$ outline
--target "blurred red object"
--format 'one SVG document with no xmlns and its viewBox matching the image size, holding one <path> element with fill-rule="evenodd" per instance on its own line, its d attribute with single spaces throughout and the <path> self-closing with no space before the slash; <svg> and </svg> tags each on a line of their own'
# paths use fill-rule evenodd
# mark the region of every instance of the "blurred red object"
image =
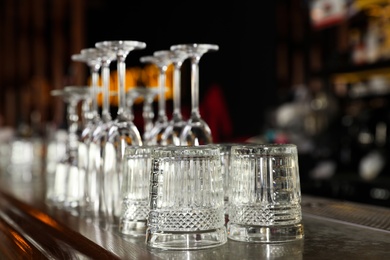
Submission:
<svg viewBox="0 0 390 260">
<path fill-rule="evenodd" d="M 201 117 L 206 121 L 210 128 L 212 133 L 214 143 L 224 142 L 224 141 L 232 139 L 233 131 L 232 121 L 230 116 L 229 111 L 223 92 L 220 86 L 216 84 L 212 84 L 208 89 L 200 103 L 200 109 Z"/>
</svg>

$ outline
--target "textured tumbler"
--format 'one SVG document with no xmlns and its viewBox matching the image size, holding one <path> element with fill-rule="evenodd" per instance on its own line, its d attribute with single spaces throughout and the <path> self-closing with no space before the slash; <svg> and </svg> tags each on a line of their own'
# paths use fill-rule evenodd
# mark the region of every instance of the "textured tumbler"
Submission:
<svg viewBox="0 0 390 260">
<path fill-rule="evenodd" d="M 152 172 L 150 190 L 150 208 L 146 242 L 149 247 L 154 248 L 176 250 L 185 250 L 209 248 L 221 245 L 227 242 L 227 235 L 224 220 L 223 182 L 221 168 L 219 148 L 212 145 L 201 145 L 199 146 L 172 146 L 156 148 L 152 152 Z"/>
<path fill-rule="evenodd" d="M 146 233 L 146 222 L 149 211 L 149 190 L 151 166 L 151 153 L 152 147 L 148 146 L 127 146 L 125 152 L 125 156 L 123 160 L 123 176 L 121 192 L 121 212 L 119 220 L 119 232 L 130 235 L 137 236 L 144 236 Z"/>
<path fill-rule="evenodd" d="M 230 162 L 231 154 L 231 147 L 234 145 L 238 145 L 241 143 L 216 143 L 218 144 L 214 144 L 220 149 L 220 156 L 222 175 L 223 179 L 224 199 L 225 223 L 226 222 L 227 224 L 229 212 L 228 214 L 229 208 L 229 193 L 230 195 L 229 186 L 229 178 L 231 166 Z"/>
<path fill-rule="evenodd" d="M 279 242 L 290 241 L 302 238 L 304 234 L 301 210 L 301 196 L 297 147 L 293 144 L 250 144 L 246 145 L 236 145 L 231 148 L 231 164 L 229 198 L 230 206 L 229 211 L 228 238 L 234 240 L 248 242 Z"/>
</svg>

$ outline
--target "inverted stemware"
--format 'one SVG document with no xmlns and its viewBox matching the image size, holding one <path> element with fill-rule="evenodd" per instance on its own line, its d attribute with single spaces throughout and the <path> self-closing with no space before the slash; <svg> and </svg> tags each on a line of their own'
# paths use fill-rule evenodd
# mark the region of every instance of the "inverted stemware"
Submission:
<svg viewBox="0 0 390 260">
<path fill-rule="evenodd" d="M 189 56 L 185 52 L 176 50 L 171 52 L 171 59 L 173 66 L 173 108 L 172 119 L 168 123 L 168 125 L 164 132 L 162 136 L 162 141 L 163 145 L 180 145 L 180 135 L 183 129 L 186 124 L 186 122 L 183 118 L 181 111 L 181 68 L 184 61 Z"/>
<path fill-rule="evenodd" d="M 50 93 L 54 96 L 60 96 L 67 104 L 68 139 L 66 151 L 66 157 L 57 166 L 53 180 L 53 195 L 52 199 L 58 206 L 63 207 L 73 213 L 78 214 L 81 198 L 84 190 L 84 175 L 79 172 L 78 167 L 78 154 L 79 138 L 78 134 L 79 122 L 79 117 L 77 111 L 77 106 L 80 101 L 90 97 L 91 93 L 91 89 L 87 86 L 67 86 L 61 90 L 54 90 Z"/>
<path fill-rule="evenodd" d="M 167 50 L 162 50 L 153 53 L 153 55 L 141 57 L 140 61 L 144 63 L 151 63 L 157 66 L 159 70 L 159 78 L 158 83 L 159 91 L 158 108 L 158 112 L 157 119 L 147 137 L 146 144 L 149 145 L 155 145 L 162 144 L 162 140 L 161 137 L 165 130 L 168 125 L 168 118 L 166 112 L 166 102 L 165 98 L 166 82 L 166 72 L 168 67 L 171 63 L 170 56 L 171 52 Z"/>
<path fill-rule="evenodd" d="M 211 130 L 207 123 L 203 120 L 200 114 L 199 107 L 199 62 L 202 56 L 206 53 L 210 51 L 217 51 L 219 48 L 219 46 L 214 44 L 200 44 L 195 43 L 191 44 L 180 44 L 171 46 L 171 50 L 176 51 L 183 51 L 187 53 L 191 61 L 191 114 L 189 119 L 186 125 L 183 129 L 180 136 L 180 141 L 181 145 L 187 146 L 194 146 L 208 144 L 213 143 L 212 135 Z"/>
<path fill-rule="evenodd" d="M 104 222 L 105 210 L 103 200 L 102 186 L 103 180 L 103 171 L 102 167 L 103 163 L 103 156 L 104 146 L 108 137 L 108 130 L 112 124 L 112 117 L 111 117 L 109 100 L 110 96 L 109 86 L 110 78 L 110 63 L 117 58 L 114 52 L 103 50 L 99 50 L 99 54 L 101 61 L 102 96 L 103 100 L 102 105 L 102 114 L 100 123 L 96 125 L 96 126 L 92 133 L 91 140 L 89 144 L 88 155 L 88 163 L 87 178 L 84 199 L 83 216 L 87 217 L 94 220 L 103 220 Z"/>
<path fill-rule="evenodd" d="M 153 104 L 155 98 L 158 94 L 159 92 L 159 88 L 151 87 L 137 87 L 133 89 L 135 90 L 134 91 L 138 92 L 140 96 L 142 96 L 143 100 L 142 115 L 144 123 L 143 134 L 143 140 L 148 140 L 150 133 L 153 128 L 154 123 L 153 121 L 154 117 L 154 113 Z"/>
<path fill-rule="evenodd" d="M 104 198 L 107 212 L 108 224 L 117 224 L 120 213 L 120 191 L 122 175 L 122 171 L 121 167 L 126 147 L 130 145 L 142 145 L 142 139 L 139 131 L 135 124 L 133 123 L 131 113 L 127 107 L 125 95 L 126 65 L 125 61 L 130 51 L 146 48 L 146 43 L 138 41 L 104 41 L 96 43 L 96 47 L 103 50 L 110 50 L 116 54 L 118 83 L 118 109 L 116 118 L 109 130 L 108 135 L 107 143 L 105 144 L 103 164 L 103 182 Z"/>
<path fill-rule="evenodd" d="M 73 61 L 85 62 L 90 70 L 91 83 L 90 84 L 91 91 L 90 104 L 82 104 L 89 107 L 84 107 L 85 113 L 87 113 L 86 121 L 81 130 L 80 139 L 78 150 L 79 159 L 78 160 L 78 169 L 85 177 L 85 181 L 86 189 L 88 188 L 90 181 L 90 176 L 88 175 L 90 162 L 89 161 L 91 157 L 89 154 L 90 146 L 91 141 L 93 132 L 96 128 L 96 127 L 102 123 L 101 118 L 98 111 L 98 103 L 97 105 L 98 94 L 102 89 L 98 86 L 99 76 L 99 71 L 102 65 L 101 61 L 101 57 L 100 50 L 93 48 L 87 48 L 81 50 L 80 54 L 76 54 L 71 57 Z M 84 206 L 81 206 L 80 211 L 83 211 Z M 87 201 L 82 201 L 83 204 Z"/>
</svg>

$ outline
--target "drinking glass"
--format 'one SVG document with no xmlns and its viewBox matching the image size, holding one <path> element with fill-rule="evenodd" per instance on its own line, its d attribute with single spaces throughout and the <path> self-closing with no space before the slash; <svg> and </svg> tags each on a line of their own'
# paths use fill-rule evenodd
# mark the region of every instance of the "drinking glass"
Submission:
<svg viewBox="0 0 390 260">
<path fill-rule="evenodd" d="M 81 198 L 83 194 L 85 176 L 79 173 L 78 166 L 78 150 L 79 138 L 78 134 L 79 122 L 79 118 L 77 110 L 78 103 L 84 99 L 89 98 L 91 94 L 91 89 L 87 86 L 67 86 L 63 89 L 50 91 L 52 96 L 60 96 L 67 104 L 67 113 L 68 135 L 66 151 L 66 157 L 57 166 L 54 178 L 47 177 L 54 182 L 47 185 L 53 185 L 53 195 L 51 196 L 51 200 L 60 207 L 64 206 L 65 208 L 73 213 L 78 214 L 78 209 Z"/>
<path fill-rule="evenodd" d="M 226 224 L 228 223 L 229 217 L 229 196 L 230 194 L 229 185 L 231 169 L 231 150 L 232 146 L 236 145 L 240 145 L 240 143 L 216 143 L 218 144 L 214 144 L 220 149 L 220 154 L 221 168 L 223 180 L 224 200 L 225 223 Z"/>
<path fill-rule="evenodd" d="M 117 66 L 118 94 L 118 109 L 116 118 L 110 128 L 108 134 L 108 138 L 103 153 L 103 187 L 104 201 L 107 213 L 107 224 L 114 226 L 118 223 L 120 212 L 120 191 L 122 176 L 122 171 L 121 167 L 126 147 L 132 145 L 142 145 L 142 138 L 135 124 L 133 123 L 131 113 L 126 105 L 125 88 L 126 63 L 125 62 L 126 58 L 131 51 L 146 48 L 146 43 L 138 41 L 104 41 L 94 44 L 98 49 L 113 51 L 116 55 Z"/>
<path fill-rule="evenodd" d="M 146 234 L 146 242 L 149 247 L 154 248 L 178 250 L 200 249 L 214 247 L 224 244 L 227 240 L 224 218 L 223 186 L 222 175 L 220 168 L 220 159 L 219 148 L 209 145 L 202 145 L 198 146 L 160 146 L 153 149 L 151 154 L 152 162 L 152 167 L 150 183 L 150 211 L 148 217 L 148 226 Z"/>
<path fill-rule="evenodd" d="M 74 61 L 86 63 L 89 68 L 91 77 L 91 82 L 89 86 L 92 90 L 92 93 L 90 97 L 82 101 L 82 119 L 81 117 L 83 127 L 82 127 L 81 131 L 84 131 L 84 128 L 89 129 L 89 125 L 93 125 L 93 121 L 97 120 L 99 115 L 97 113 L 97 106 L 96 99 L 94 99 L 94 93 L 98 91 L 98 75 L 101 65 L 100 61 L 97 56 L 96 58 L 94 53 L 92 54 L 90 50 L 88 54 L 86 54 L 84 49 L 84 54 L 81 53 L 72 55 L 71 58 Z"/>
<path fill-rule="evenodd" d="M 97 124 L 101 123 L 101 118 L 98 111 L 98 95 L 101 90 L 99 86 L 99 71 L 102 65 L 101 51 L 95 48 L 87 48 L 81 50 L 81 55 L 86 63 L 90 69 L 90 73 L 91 79 L 90 87 L 92 88 L 91 109 L 91 126 L 85 128 L 86 133 L 83 133 L 83 136 L 89 140 L 94 128 Z"/>
<path fill-rule="evenodd" d="M 96 125 L 92 133 L 88 149 L 88 160 L 87 177 L 84 198 L 84 205 L 82 209 L 82 215 L 93 220 L 104 221 L 105 211 L 103 200 L 102 184 L 103 182 L 103 156 L 104 146 L 107 140 L 108 134 L 108 130 L 112 124 L 112 117 L 111 117 L 109 100 L 110 96 L 110 63 L 116 59 L 116 54 L 108 50 L 102 50 L 97 49 L 101 62 L 102 96 L 103 101 L 102 104 L 102 114 L 100 123 Z"/>
<path fill-rule="evenodd" d="M 139 95 L 143 97 L 143 102 L 142 115 L 144 123 L 143 136 L 143 140 L 148 140 L 149 138 L 150 132 L 153 127 L 154 123 L 153 122 L 154 116 L 153 103 L 155 98 L 158 94 L 159 90 L 159 88 L 151 87 L 136 87 L 135 89 L 139 94 Z"/>
<path fill-rule="evenodd" d="M 49 139 L 46 150 L 46 159 L 45 176 L 46 184 L 45 199 L 45 203 L 50 206 L 56 206 L 58 203 L 58 196 L 54 186 L 56 177 L 56 170 L 59 164 L 64 161 L 64 157 L 66 156 L 68 139 L 68 132 L 64 129 L 59 129 L 50 134 L 48 139 Z M 54 90 L 50 93 L 54 96 L 59 95 L 62 90 Z"/>
<path fill-rule="evenodd" d="M 133 108 L 135 100 L 141 96 L 140 92 L 137 89 L 137 87 L 133 87 L 128 90 L 127 89 L 126 96 L 126 103 L 128 110 L 129 108 L 129 113 L 132 121 L 133 119 L 134 121 L 134 113 Z"/>
<path fill-rule="evenodd" d="M 78 162 L 78 169 L 81 174 L 85 175 L 85 193 L 81 202 L 87 205 L 80 205 L 80 214 L 85 215 L 85 208 L 88 207 L 90 198 L 88 196 L 90 192 L 88 190 L 90 185 L 95 185 L 90 175 L 91 171 L 89 171 L 90 159 L 94 157 L 90 155 L 90 144 L 92 140 L 92 135 L 97 126 L 102 123 L 98 110 L 98 94 L 102 89 L 98 86 L 99 80 L 99 71 L 102 65 L 101 58 L 101 53 L 99 49 L 93 48 L 87 48 L 81 50 L 80 54 L 71 55 L 72 60 L 86 63 L 90 70 L 91 81 L 90 86 L 92 94 L 90 100 L 90 104 L 85 104 L 85 112 L 88 112 L 87 120 L 81 131 L 78 155 L 79 155 Z"/>
<path fill-rule="evenodd" d="M 188 56 L 186 52 L 176 50 L 171 52 L 170 58 L 173 65 L 173 108 L 172 119 L 168 123 L 168 125 L 164 132 L 162 136 L 162 144 L 165 145 L 171 145 L 171 144 L 179 146 L 180 144 L 180 135 L 183 129 L 186 124 L 186 122 L 183 118 L 181 111 L 181 68 L 184 61 Z"/>
<path fill-rule="evenodd" d="M 299 174 L 297 146 L 293 144 L 249 144 L 247 145 L 235 145 L 231 147 L 231 164 L 229 206 L 228 238 L 233 240 L 246 242 L 261 243 L 266 243 L 292 241 L 303 238 L 304 234 L 301 209 L 301 195 Z"/>
<path fill-rule="evenodd" d="M 180 136 L 180 141 L 181 145 L 192 146 L 200 145 L 209 144 L 213 142 L 212 137 L 211 130 L 207 123 L 202 119 L 199 110 L 199 62 L 202 56 L 206 53 L 210 51 L 216 51 L 219 49 L 219 45 L 209 44 L 200 44 L 194 43 L 192 44 L 180 44 L 171 46 L 171 50 L 176 51 L 182 51 L 188 54 L 191 61 L 191 114 L 189 119 Z"/>
<path fill-rule="evenodd" d="M 151 152 L 153 148 L 152 146 L 131 146 L 126 147 L 125 156 L 123 164 L 123 179 L 121 191 L 121 199 L 122 205 L 121 210 L 121 214 L 119 222 L 119 231 L 123 234 L 135 236 L 145 236 L 146 232 L 146 222 L 149 211 L 149 190 L 151 170 Z"/>
<path fill-rule="evenodd" d="M 170 56 L 170 51 L 162 50 L 163 51 L 154 52 L 153 56 L 147 56 L 141 57 L 140 61 L 144 63 L 151 63 L 157 66 L 159 70 L 159 78 L 158 83 L 159 91 L 158 108 L 158 112 L 157 119 L 148 135 L 148 139 L 145 141 L 147 145 L 154 145 L 161 144 L 161 137 L 163 133 L 168 125 L 168 118 L 166 112 L 165 94 L 166 86 L 166 72 L 168 67 L 171 63 Z"/>
</svg>

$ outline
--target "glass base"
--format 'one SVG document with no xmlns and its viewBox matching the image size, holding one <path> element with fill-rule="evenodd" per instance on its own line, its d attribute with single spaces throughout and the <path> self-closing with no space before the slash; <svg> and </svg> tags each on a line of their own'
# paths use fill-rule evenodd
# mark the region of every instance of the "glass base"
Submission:
<svg viewBox="0 0 390 260">
<path fill-rule="evenodd" d="M 263 226 L 252 226 L 236 224 L 228 224 L 228 238 L 232 240 L 245 242 L 260 243 L 267 243 L 282 242 L 293 241 L 298 239 L 302 239 L 304 235 L 304 229 L 303 224 L 299 223 L 292 225 L 267 227 Z"/>
<path fill-rule="evenodd" d="M 145 236 L 146 234 L 147 225 L 146 220 L 144 221 L 139 221 L 133 220 L 135 221 L 127 220 L 121 220 L 119 226 L 119 232 L 126 235 L 137 236 Z"/>
<path fill-rule="evenodd" d="M 161 231 L 152 233 L 150 229 L 147 230 L 146 235 L 147 235 L 146 240 L 147 245 L 152 248 L 156 248 L 164 250 L 190 250 L 210 248 L 222 245 L 227 242 L 227 234 L 225 226 L 217 229 L 207 231 L 189 232 L 165 232 Z"/>
</svg>

